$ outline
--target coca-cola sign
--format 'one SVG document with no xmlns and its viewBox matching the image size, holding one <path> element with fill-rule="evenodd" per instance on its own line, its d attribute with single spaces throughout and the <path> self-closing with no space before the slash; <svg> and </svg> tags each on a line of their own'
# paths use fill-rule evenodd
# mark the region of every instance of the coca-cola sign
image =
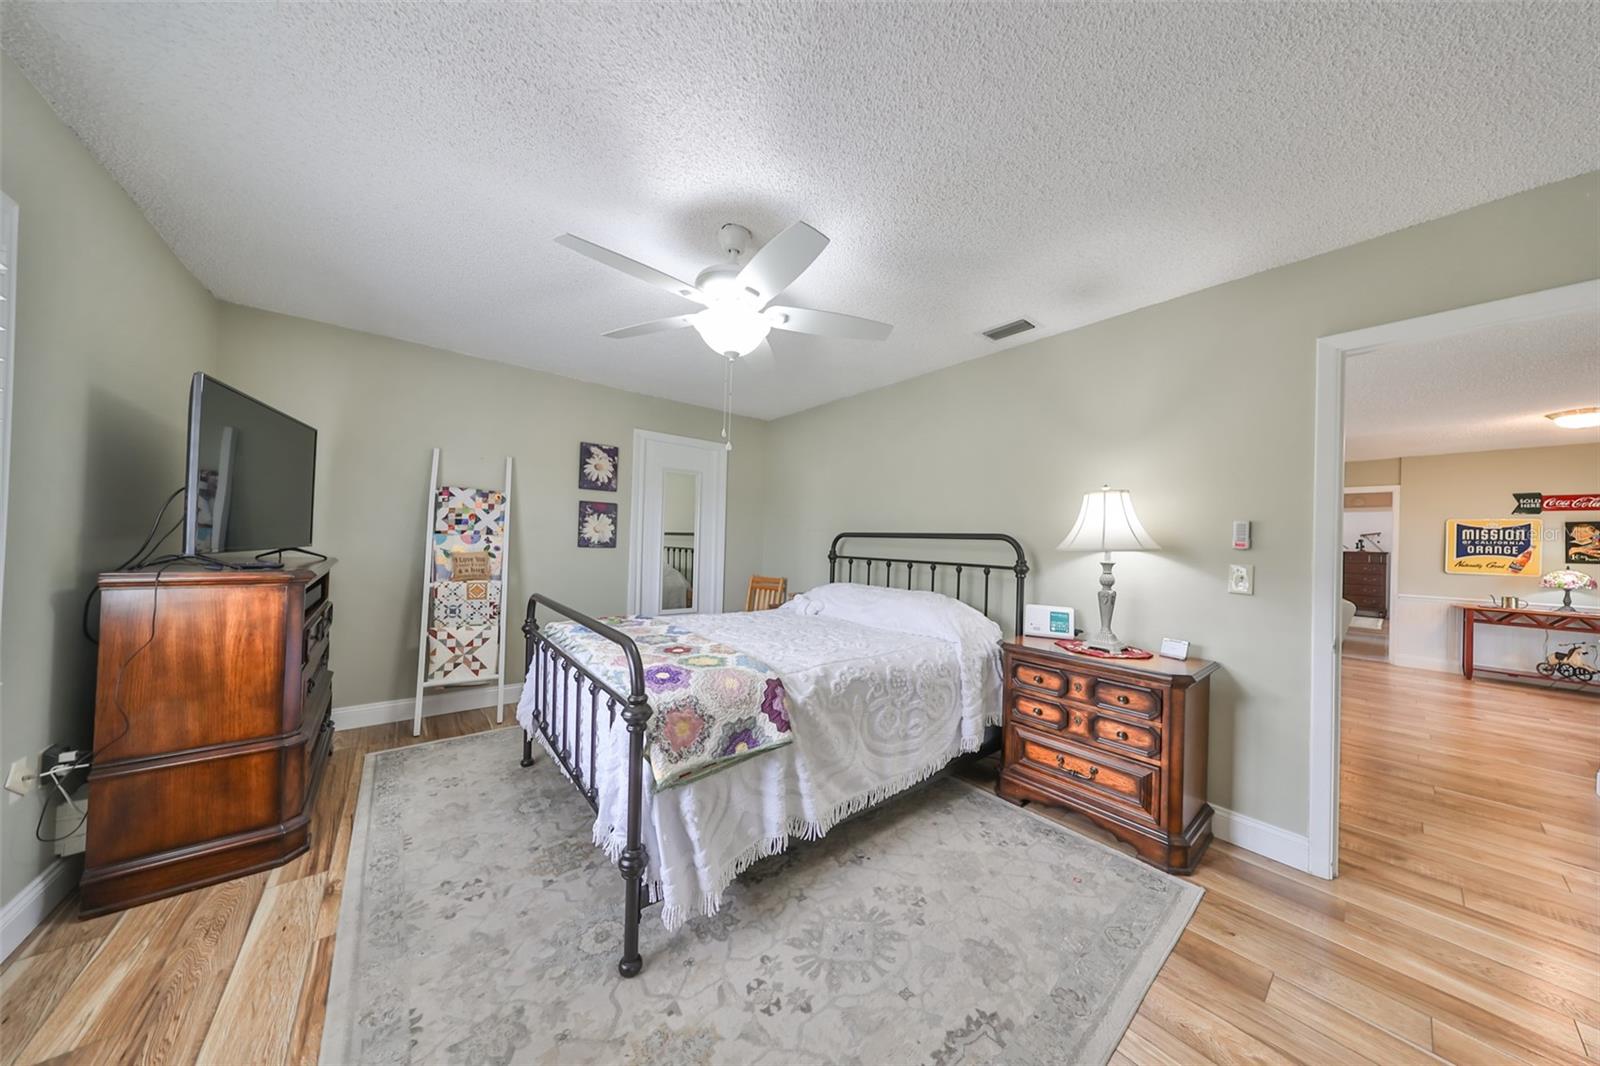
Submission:
<svg viewBox="0 0 1600 1066">
<path fill-rule="evenodd" d="M 1538 514 L 1544 512 L 1561 512 L 1600 511 L 1600 494 L 1581 494 L 1547 495 L 1535 492 L 1519 492 L 1513 494 L 1515 504 L 1512 514 Z"/>
</svg>

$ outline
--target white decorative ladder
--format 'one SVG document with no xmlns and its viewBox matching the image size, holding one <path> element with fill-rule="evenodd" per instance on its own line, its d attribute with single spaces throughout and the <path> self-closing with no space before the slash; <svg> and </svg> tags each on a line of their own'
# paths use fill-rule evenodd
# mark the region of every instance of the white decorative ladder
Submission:
<svg viewBox="0 0 1600 1066">
<path fill-rule="evenodd" d="M 495 601 L 497 641 L 496 662 L 494 674 L 475 674 L 470 678 L 429 678 L 430 627 L 432 623 L 436 586 L 443 583 L 436 575 L 436 539 L 440 489 L 440 449 L 432 450 L 430 481 L 426 507 L 419 633 L 419 651 L 413 721 L 413 736 L 421 735 L 424 698 L 429 691 L 492 684 L 496 687 L 495 718 L 497 723 L 503 722 L 505 701 L 506 609 L 512 527 L 512 457 L 505 458 L 502 496 L 504 516 L 500 531 L 499 560 L 500 574 L 489 581 Z"/>
</svg>

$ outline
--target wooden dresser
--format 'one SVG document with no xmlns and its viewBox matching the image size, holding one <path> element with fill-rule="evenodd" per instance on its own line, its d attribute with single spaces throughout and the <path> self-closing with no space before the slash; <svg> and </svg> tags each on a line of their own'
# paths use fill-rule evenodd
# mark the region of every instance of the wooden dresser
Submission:
<svg viewBox="0 0 1600 1066">
<path fill-rule="evenodd" d="M 190 567 L 102 574 L 97 692 L 81 914 L 88 917 L 271 867 L 307 851 L 309 812 L 332 741 L 330 561 L 299 569 L 219 571 Z"/>
<path fill-rule="evenodd" d="M 1343 597 L 1356 605 L 1357 613 L 1386 619 L 1388 612 L 1388 552 L 1344 551 L 1343 556 Z"/>
<path fill-rule="evenodd" d="M 1003 646 L 1005 717 L 999 794 L 1013 802 L 1040 801 L 1074 809 L 1134 846 L 1142 858 L 1172 872 L 1192 872 L 1211 840 L 1212 809 L 1206 800 L 1209 678 L 1218 665 L 1206 660 L 1111 660 L 1068 654 L 1048 638 L 1026 637 Z"/>
</svg>

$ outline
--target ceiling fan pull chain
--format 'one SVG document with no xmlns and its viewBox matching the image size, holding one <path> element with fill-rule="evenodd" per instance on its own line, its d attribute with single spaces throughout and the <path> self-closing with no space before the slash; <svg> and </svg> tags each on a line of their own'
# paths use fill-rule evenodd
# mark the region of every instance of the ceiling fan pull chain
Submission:
<svg viewBox="0 0 1600 1066">
<path fill-rule="evenodd" d="M 731 428 L 733 393 L 733 370 L 735 359 L 727 356 L 725 364 L 725 381 L 722 436 L 726 451 L 732 451 L 731 436 Z"/>
</svg>

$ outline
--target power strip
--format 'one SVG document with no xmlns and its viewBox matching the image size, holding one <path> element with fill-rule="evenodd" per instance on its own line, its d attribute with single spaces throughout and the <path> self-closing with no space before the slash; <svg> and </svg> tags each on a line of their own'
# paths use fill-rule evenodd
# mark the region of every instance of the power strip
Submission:
<svg viewBox="0 0 1600 1066">
<path fill-rule="evenodd" d="M 89 768 L 88 753 L 77 749 L 65 749 L 58 745 L 53 745 L 45 749 L 41 756 L 39 781 L 48 788 L 53 782 L 61 796 L 69 796 L 79 788 L 87 778 Z"/>
</svg>

